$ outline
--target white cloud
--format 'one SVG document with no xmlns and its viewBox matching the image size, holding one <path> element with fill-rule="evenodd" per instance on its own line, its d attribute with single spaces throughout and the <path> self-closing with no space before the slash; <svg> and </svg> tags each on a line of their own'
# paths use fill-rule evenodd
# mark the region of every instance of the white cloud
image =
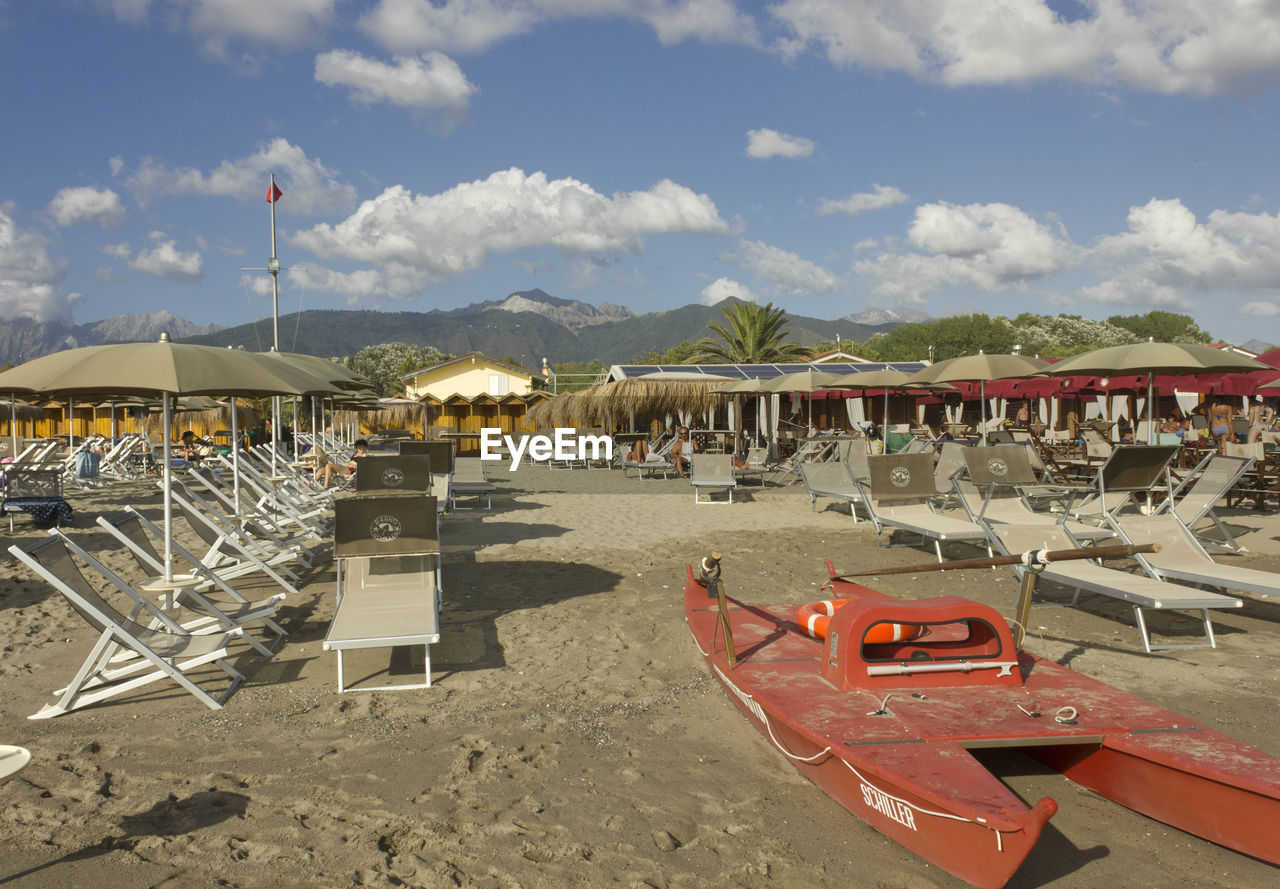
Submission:
<svg viewBox="0 0 1280 889">
<path fill-rule="evenodd" d="M 475 89 L 454 61 L 442 53 L 428 52 L 419 57 L 398 57 L 392 65 L 346 50 L 334 50 L 315 57 L 315 80 L 330 86 L 343 86 L 350 90 L 353 101 L 368 104 L 387 103 L 420 112 L 436 109 L 447 109 L 458 113 L 466 108 Z"/>
<path fill-rule="evenodd" d="M 139 203 L 145 205 L 160 196 L 188 194 L 231 197 L 241 200 L 265 200 L 270 172 L 277 172 L 277 182 L 285 195 L 278 204 L 279 212 L 310 214 L 348 210 L 356 202 L 356 187 L 336 180 L 337 174 L 283 138 L 276 138 L 250 156 L 224 162 L 208 173 L 192 168 L 171 168 L 155 158 L 145 157 L 127 181 Z"/>
<path fill-rule="evenodd" d="M 17 206 L 11 202 L 0 203 L 0 318 L 30 318 L 37 321 L 54 321 L 71 322 L 71 307 L 77 296 L 64 293 L 56 287 L 63 277 L 65 260 L 52 254 L 48 240 L 37 232 L 21 228 L 16 218 Z"/>
<path fill-rule="evenodd" d="M 1276 302 L 1262 301 L 1252 301 L 1242 305 L 1238 310 L 1242 314 L 1260 317 L 1273 317 L 1280 314 L 1280 306 Z"/>
<path fill-rule="evenodd" d="M 1073 256 L 1073 245 L 1063 232 L 1056 233 L 1016 207 L 1001 203 L 960 206 L 942 203 L 919 206 L 908 232 L 908 241 L 922 253 L 887 253 L 854 263 L 855 272 L 876 279 L 875 292 L 880 296 L 918 304 L 925 294 L 949 285 L 974 284 L 988 291 L 1024 286 L 1031 281 L 1056 274 L 1068 266 Z"/>
<path fill-rule="evenodd" d="M 110 256 L 123 260 L 128 260 L 132 252 L 130 246 L 126 243 L 116 243 L 103 245 L 99 247 L 99 251 L 106 255 Z"/>
<path fill-rule="evenodd" d="M 777 156 L 794 159 L 809 156 L 814 152 L 815 144 L 807 138 L 791 136 L 768 128 L 749 130 L 746 152 L 748 156 L 759 159 L 765 159 Z"/>
<path fill-rule="evenodd" d="M 133 259 L 128 262 L 129 266 L 138 272 L 170 280 L 186 282 L 197 282 L 203 278 L 203 256 L 197 251 L 183 253 L 178 249 L 174 240 L 159 232 L 151 232 L 148 236 L 155 245 L 150 248 L 141 249 Z"/>
<path fill-rule="evenodd" d="M 419 289 L 428 282 L 482 267 L 490 253 L 534 247 L 555 247 L 566 253 L 642 251 L 644 236 L 670 233 L 723 234 L 728 229 L 710 198 L 665 179 L 647 190 L 607 196 L 574 179 L 549 180 L 543 173 L 527 174 L 514 168 L 492 174 L 486 179 L 461 184 L 437 195 L 416 195 L 398 185 L 361 204 L 351 216 L 335 225 L 323 224 L 293 234 L 290 242 L 319 256 L 334 257 L 380 266 L 389 286 L 397 287 L 396 296 Z"/>
<path fill-rule="evenodd" d="M 1203 223 L 1178 199 L 1154 199 L 1129 211 L 1127 232 L 1101 239 L 1092 250 L 1091 258 L 1121 285 L 1143 293 L 1159 287 L 1167 291 L 1195 291 L 1235 290 L 1244 292 L 1274 290 L 1280 280 L 1280 216 L 1265 213 L 1251 214 L 1214 210 Z"/>
<path fill-rule="evenodd" d="M 46 209 L 57 225 L 64 227 L 83 222 L 98 222 L 103 228 L 110 229 L 117 228 L 124 220 L 127 214 L 118 194 L 110 189 L 87 187 L 66 187 L 57 193 Z"/>
<path fill-rule="evenodd" d="M 315 43 L 333 24 L 336 0 L 183 0 L 95 0 L 119 19 L 127 24 L 142 25 L 153 19 L 167 26 L 185 29 L 199 40 L 204 51 L 215 58 L 230 59 L 233 44 L 247 43 L 255 47 L 278 47 L 290 49 Z"/>
<path fill-rule="evenodd" d="M 377 42 L 396 53 L 412 53 L 434 49 L 458 54 L 481 52 L 504 40 L 530 32 L 541 23 L 570 18 L 624 18 L 648 23 L 665 46 L 695 38 L 709 43 L 759 44 L 759 38 L 753 17 L 739 12 L 730 0 L 528 0 L 382 0 L 360 19 L 360 27 Z"/>
<path fill-rule="evenodd" d="M 907 202 L 909 198 L 906 193 L 895 187 L 875 184 L 873 193 L 856 193 L 843 200 L 824 200 L 819 206 L 817 212 L 821 215 L 828 215 L 836 213 L 846 213 L 850 215 L 857 215 L 863 212 L 882 209 Z"/>
<path fill-rule="evenodd" d="M 780 290 L 793 295 L 807 295 L 833 292 L 842 284 L 841 279 L 815 264 L 800 257 L 796 254 L 761 242 L 739 241 L 738 263 L 758 276 L 769 280 Z"/>
<path fill-rule="evenodd" d="M 823 52 L 833 64 L 903 72 L 919 79 L 951 85 L 1022 83 L 1048 78 L 1103 85 L 1116 83 L 1154 92 L 1209 94 L 1260 89 L 1275 83 L 1280 69 L 1280 6 L 1237 0 L 1206 4 L 1193 0 L 1171 0 L 1159 3 L 1135 3 L 1106 0 L 1077 4 L 1081 15 L 1070 19 L 1043 0 L 921 0 L 909 4 L 891 0 L 782 0 L 769 8 L 774 21 L 788 33 L 775 47 L 786 55 L 795 55 L 812 46 Z"/>
<path fill-rule="evenodd" d="M 714 305 L 728 298 L 732 297 L 756 303 L 756 296 L 750 289 L 729 278 L 721 277 L 714 281 L 701 291 L 701 303 L 705 305 Z"/>
</svg>

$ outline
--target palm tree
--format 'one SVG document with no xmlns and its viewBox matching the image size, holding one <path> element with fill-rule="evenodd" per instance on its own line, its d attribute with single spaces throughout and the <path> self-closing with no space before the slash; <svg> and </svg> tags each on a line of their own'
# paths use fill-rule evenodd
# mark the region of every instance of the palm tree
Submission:
<svg viewBox="0 0 1280 889">
<path fill-rule="evenodd" d="M 785 310 L 770 303 L 764 306 L 748 302 L 734 302 L 721 309 L 728 324 L 728 328 L 717 322 L 712 322 L 707 326 L 719 340 L 706 336 L 696 343 L 699 360 L 716 360 L 726 363 L 765 363 L 791 361 L 807 357 L 808 349 L 795 341 L 783 342 L 791 330 L 784 327 L 788 320 Z"/>
</svg>

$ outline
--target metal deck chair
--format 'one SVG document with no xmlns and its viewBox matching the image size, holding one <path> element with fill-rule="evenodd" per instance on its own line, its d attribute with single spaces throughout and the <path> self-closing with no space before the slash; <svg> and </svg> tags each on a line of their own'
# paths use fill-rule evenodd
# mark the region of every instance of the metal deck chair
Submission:
<svg viewBox="0 0 1280 889">
<path fill-rule="evenodd" d="M 29 718 L 40 719 L 60 715 L 165 678 L 171 679 L 211 709 L 219 709 L 245 678 L 226 661 L 228 645 L 242 632 L 237 629 L 224 633 L 193 636 L 157 607 L 146 608 L 138 601 L 135 608 L 147 611 L 163 628 L 153 630 L 120 613 L 87 581 L 61 536 L 52 536 L 23 547 L 13 546 L 8 551 L 57 590 L 100 636 L 69 686 L 57 691 L 58 702 L 46 706 Z M 193 681 L 186 673 L 210 662 L 216 665 L 232 679 L 229 687 L 216 699 Z M 138 656 L 114 669 L 111 664 L 121 650 Z"/>
<path fill-rule="evenodd" d="M 492 495 L 496 490 L 496 486 L 488 479 L 484 460 L 478 457 L 459 457 L 455 462 L 455 470 L 452 482 L 452 493 L 455 499 L 454 509 L 460 509 L 455 502 L 458 496 L 475 496 L 477 505 L 482 497 L 485 501 L 485 509 L 492 509 Z"/>
<path fill-rule="evenodd" d="M 699 454 L 695 453 L 692 458 L 690 473 L 690 479 L 695 495 L 695 503 L 709 504 L 714 503 L 732 503 L 734 490 L 737 484 L 732 472 L 732 456 L 727 454 Z M 728 495 L 726 500 L 715 500 L 712 495 L 717 491 L 724 491 Z M 706 499 L 701 499 L 701 494 L 706 490 Z"/>
<path fill-rule="evenodd" d="M 858 485 L 851 476 L 846 462 L 801 463 L 799 467 L 800 476 L 810 500 L 812 508 L 816 511 L 816 500 L 820 497 L 835 499 L 849 504 L 851 515 L 854 523 L 858 523 L 857 505 L 863 502 L 863 495 Z"/>
<path fill-rule="evenodd" d="M 238 529 L 198 508 L 175 490 L 172 501 L 176 507 L 175 518 L 181 517 L 196 536 L 209 546 L 208 552 L 198 560 L 218 573 L 228 581 L 260 570 L 276 582 L 288 593 L 299 594 L 291 582 L 301 578 L 284 563 L 292 560 L 297 556 L 289 551 L 269 553 L 252 549 L 243 541 Z"/>
<path fill-rule="evenodd" d="M 171 603 L 186 608 L 202 616 L 194 622 L 182 625 L 191 632 L 214 623 L 226 630 L 260 622 L 277 635 L 270 648 L 246 632 L 245 641 L 269 659 L 274 656 L 273 647 L 288 634 L 273 618 L 278 603 L 286 597 L 280 593 L 255 601 L 248 599 L 174 540 L 173 553 L 185 561 L 191 570 L 189 574 L 172 576 L 179 583 L 190 583 L 189 587 L 177 590 Z M 164 567 L 162 559 L 147 533 L 162 537 L 162 531 L 130 506 L 126 512 L 110 520 L 103 516 L 97 517 L 97 524 L 121 542 L 129 551 L 149 582 L 163 577 Z M 215 600 L 197 590 L 214 586 L 225 596 L 226 600 Z"/>
<path fill-rule="evenodd" d="M 1140 554 L 1135 557 L 1150 576 L 1163 580 L 1172 580 L 1196 585 L 1257 594 L 1266 597 L 1280 596 L 1280 574 L 1272 572 L 1216 562 L 1199 541 L 1173 512 L 1166 511 L 1157 515 L 1112 516 L 1112 525 L 1126 543 L 1156 541 L 1162 545 L 1158 553 Z"/>
<path fill-rule="evenodd" d="M 986 528 L 990 523 L 1010 524 L 1021 526 L 1056 526 L 1063 523 L 1067 517 L 1035 510 L 1023 492 L 1024 488 L 1036 487 L 1038 483 L 1027 447 L 1021 443 L 964 448 L 968 485 L 964 484 L 959 476 L 954 479 L 955 493 L 971 519 Z M 1094 541 L 1115 536 L 1113 529 L 1081 525 L 1070 530 L 1073 539 Z"/>
<path fill-rule="evenodd" d="M 935 512 L 930 501 L 936 494 L 933 459 L 930 454 L 895 454 L 868 457 L 869 485 L 859 482 L 868 514 L 877 532 L 877 543 L 881 545 L 884 528 L 901 530 L 919 535 L 922 540 L 932 540 L 939 562 L 943 561 L 940 544 L 945 541 L 959 541 L 982 546 L 991 554 L 986 531 L 966 516 L 944 515 Z"/>
<path fill-rule="evenodd" d="M 439 641 L 439 612 L 441 601 L 441 575 L 438 508 L 432 497 L 410 492 L 346 498 L 335 503 L 335 559 L 337 563 L 337 600 L 335 612 L 323 642 L 323 649 L 337 651 L 338 691 L 347 691 L 344 655 L 350 649 L 390 648 L 423 645 L 425 665 L 422 683 L 368 687 L 361 690 L 393 690 L 431 686 L 430 646 Z"/>
<path fill-rule="evenodd" d="M 1237 482 L 1254 462 L 1252 458 L 1210 454 L 1172 491 L 1168 500 L 1157 509 L 1157 513 L 1171 508 L 1183 523 L 1202 543 L 1236 552 L 1248 552 L 1235 539 L 1215 511 L 1215 506 Z M 1196 527 L 1207 518 L 1224 538 L 1219 540 L 1208 537 Z"/>
<path fill-rule="evenodd" d="M 1131 503 L 1136 493 L 1152 494 L 1164 482 L 1166 493 L 1170 492 L 1168 466 L 1177 455 L 1179 447 L 1175 445 L 1147 445 L 1133 444 L 1116 447 L 1096 475 L 1094 486 L 1076 487 L 1075 491 L 1087 491 L 1087 496 L 1079 504 L 1068 503 L 1065 510 L 1070 517 L 1102 526 L 1107 525 L 1107 516 L 1120 511 Z"/>
<path fill-rule="evenodd" d="M 1132 606 L 1145 651 L 1195 647 L 1217 647 L 1208 610 L 1220 608 L 1239 608 L 1244 604 L 1240 599 L 1178 585 L 1081 560 L 1053 562 L 1044 568 L 1040 580 L 1056 583 L 1074 590 L 1070 605 L 1077 604 L 1081 591 L 1086 591 L 1125 601 Z M 993 523 L 989 525 L 993 543 L 1006 555 L 1042 549 L 1075 549 L 1078 545 L 1061 526 L 1033 526 L 1023 527 Z M 1206 641 L 1202 643 L 1152 644 L 1144 612 L 1148 610 L 1187 610 L 1200 612 Z M 1013 569 L 1020 580 L 1026 569 L 1016 565 Z"/>
</svg>

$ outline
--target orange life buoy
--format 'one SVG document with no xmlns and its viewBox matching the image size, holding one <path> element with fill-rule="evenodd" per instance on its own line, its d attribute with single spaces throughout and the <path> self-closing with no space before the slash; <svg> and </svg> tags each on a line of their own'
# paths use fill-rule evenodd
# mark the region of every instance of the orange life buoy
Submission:
<svg viewBox="0 0 1280 889">
<path fill-rule="evenodd" d="M 803 605 L 798 609 L 796 621 L 806 634 L 816 639 L 825 639 L 829 623 L 836 610 L 853 600 L 849 599 L 833 600 L 826 600 Z M 882 622 L 874 625 L 867 634 L 864 643 L 877 644 L 911 640 L 921 635 L 922 629 L 919 625 Z"/>
</svg>

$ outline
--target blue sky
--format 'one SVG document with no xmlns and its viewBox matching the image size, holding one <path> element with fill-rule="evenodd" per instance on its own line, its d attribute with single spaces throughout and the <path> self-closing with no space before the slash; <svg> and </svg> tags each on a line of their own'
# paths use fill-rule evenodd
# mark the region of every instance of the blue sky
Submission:
<svg viewBox="0 0 1280 889">
<path fill-rule="evenodd" d="M 1096 318 L 1159 309 L 1186 312 L 1217 337 L 1280 341 L 1280 102 L 1280 5 L 1275 2 L 962 0 L 247 0 L 0 0 L 0 316 L 91 322 L 114 314 L 170 310 L 193 321 L 235 324 L 270 315 L 270 282 L 262 267 L 269 254 L 268 173 L 285 192 L 277 207 L 283 313 L 302 308 L 446 309 L 537 287 L 559 296 L 650 311 L 737 295 L 823 318 L 901 304 L 936 315 L 967 308 L 997 314 L 1070 312 Z"/>
</svg>

